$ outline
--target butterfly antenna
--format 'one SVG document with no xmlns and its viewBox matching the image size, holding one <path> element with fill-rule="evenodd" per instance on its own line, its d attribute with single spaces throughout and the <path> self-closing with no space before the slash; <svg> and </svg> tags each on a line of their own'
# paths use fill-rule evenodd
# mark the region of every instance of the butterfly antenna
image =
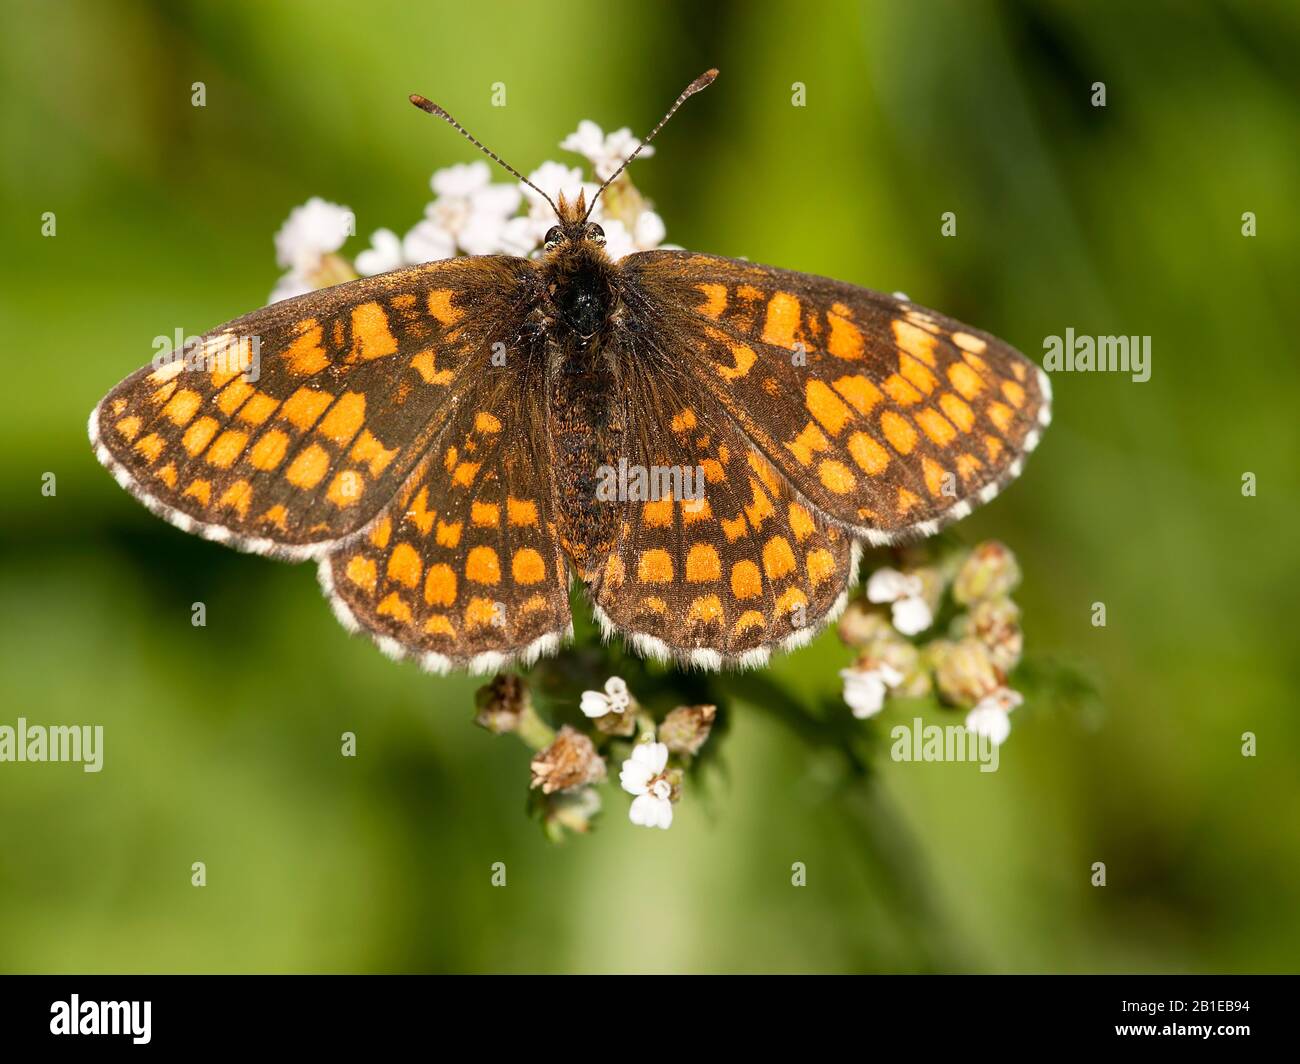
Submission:
<svg viewBox="0 0 1300 1064">
<path fill-rule="evenodd" d="M 546 200 L 558 218 L 560 213 L 554 202 L 543 190 L 539 188 L 468 132 L 452 115 L 443 108 L 424 97 L 417 94 L 411 94 L 409 98 L 413 105 L 430 114 L 443 119 L 481 151 L 525 185 L 531 188 Z"/>
<path fill-rule="evenodd" d="M 688 85 L 678 97 L 665 115 L 637 147 L 627 159 L 623 161 L 610 177 L 606 179 L 592 199 L 592 203 L 587 212 L 589 216 L 601 194 L 654 138 L 689 97 L 708 87 L 718 76 L 719 71 L 714 68 L 703 73 Z"/>
</svg>

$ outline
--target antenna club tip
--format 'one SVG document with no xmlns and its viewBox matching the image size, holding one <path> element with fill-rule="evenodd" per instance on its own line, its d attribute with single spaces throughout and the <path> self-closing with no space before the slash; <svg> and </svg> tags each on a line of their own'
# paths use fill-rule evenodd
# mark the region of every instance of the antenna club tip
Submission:
<svg viewBox="0 0 1300 1064">
<path fill-rule="evenodd" d="M 418 108 L 431 114 L 438 114 L 442 110 L 438 106 L 426 98 L 418 94 L 410 94 L 409 99 L 412 104 Z"/>
<path fill-rule="evenodd" d="M 701 90 L 709 86 L 717 77 L 720 71 L 716 68 L 711 68 L 703 73 L 691 83 L 687 90 L 687 94 L 692 94 Z"/>
</svg>

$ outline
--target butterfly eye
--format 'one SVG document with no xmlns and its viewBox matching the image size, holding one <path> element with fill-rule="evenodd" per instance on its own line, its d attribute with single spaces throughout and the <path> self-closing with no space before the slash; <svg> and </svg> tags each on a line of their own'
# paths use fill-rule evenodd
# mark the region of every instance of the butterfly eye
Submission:
<svg viewBox="0 0 1300 1064">
<path fill-rule="evenodd" d="M 560 226 L 553 226 L 547 232 L 543 241 L 547 247 L 553 247 L 561 238 L 562 232 Z"/>
<path fill-rule="evenodd" d="M 599 246 L 603 246 L 606 240 L 603 228 L 597 224 L 593 224 L 588 227 L 587 234 L 588 238 L 592 240 Z"/>
</svg>

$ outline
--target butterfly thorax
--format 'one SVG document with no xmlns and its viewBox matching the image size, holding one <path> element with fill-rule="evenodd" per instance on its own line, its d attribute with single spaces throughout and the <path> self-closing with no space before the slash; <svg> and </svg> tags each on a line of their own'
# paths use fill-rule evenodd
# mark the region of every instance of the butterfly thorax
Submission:
<svg viewBox="0 0 1300 1064">
<path fill-rule="evenodd" d="M 586 233 L 573 232 L 574 240 L 564 233 L 544 257 L 541 268 L 551 319 L 546 341 L 550 456 L 554 479 L 556 509 L 561 541 L 582 570 L 589 560 L 607 556 L 617 536 L 616 509 L 596 496 L 605 469 L 617 467 L 619 455 L 625 453 L 622 405 L 610 401 L 617 392 L 616 368 L 609 356 L 609 337 L 616 328 L 619 299 L 617 268 L 597 241 Z"/>
</svg>

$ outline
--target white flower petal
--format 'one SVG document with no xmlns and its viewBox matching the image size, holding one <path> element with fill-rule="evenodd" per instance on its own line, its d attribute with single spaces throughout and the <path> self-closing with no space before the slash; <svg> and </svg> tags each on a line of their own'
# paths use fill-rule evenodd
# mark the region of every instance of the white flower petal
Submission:
<svg viewBox="0 0 1300 1064">
<path fill-rule="evenodd" d="M 517 211 L 522 201 L 522 195 L 517 185 L 503 183 L 491 184 L 472 193 L 469 198 L 472 210 L 476 215 L 480 214 L 495 217 L 503 220 Z"/>
<path fill-rule="evenodd" d="M 403 239 L 403 253 L 407 261 L 414 264 L 450 258 L 455 254 L 455 242 L 452 235 L 430 221 L 426 220 L 417 224 Z"/>
<path fill-rule="evenodd" d="M 988 739 L 995 745 L 1001 745 L 1010 734 L 1011 726 L 1008 713 L 997 705 L 987 705 L 986 700 L 967 713 L 965 725 L 968 731 Z"/>
<path fill-rule="evenodd" d="M 654 211 L 646 210 L 641 213 L 636 222 L 635 235 L 635 242 L 639 250 L 652 250 L 658 247 L 666 235 L 666 228 L 661 217 Z"/>
<path fill-rule="evenodd" d="M 651 769 L 653 776 L 663 772 L 666 766 L 669 754 L 668 747 L 662 742 L 639 743 L 633 750 L 631 755 L 633 759 Z"/>
<path fill-rule="evenodd" d="M 627 758 L 622 764 L 620 772 L 620 785 L 627 792 L 633 794 L 643 794 L 647 792 L 649 780 L 653 778 L 657 773 L 645 764 Z"/>
<path fill-rule="evenodd" d="M 268 298 L 268 304 L 274 303 L 301 295 L 313 290 L 312 286 L 308 280 L 295 271 L 291 270 L 279 279 Z"/>
<path fill-rule="evenodd" d="M 401 239 L 389 229 L 379 229 L 372 236 L 371 247 L 361 252 L 356 256 L 355 265 L 358 273 L 364 276 L 372 276 L 400 268 L 405 263 Z"/>
<path fill-rule="evenodd" d="M 458 164 L 436 171 L 431 178 L 431 186 L 436 195 L 451 197 L 465 197 L 490 183 L 491 171 L 487 162 L 480 160 L 470 163 Z"/>
<path fill-rule="evenodd" d="M 634 825 L 666 829 L 671 826 L 673 815 L 672 802 L 645 794 L 634 799 L 629 810 L 629 819 Z"/>
<path fill-rule="evenodd" d="M 304 205 L 294 208 L 274 237 L 277 262 L 280 266 L 306 274 L 316 268 L 322 255 L 338 250 L 355 231 L 355 218 L 352 211 L 346 207 L 328 202 L 319 197 L 313 197 Z"/>
<path fill-rule="evenodd" d="M 895 601 L 891 608 L 893 626 L 901 633 L 908 636 L 915 635 L 930 627 L 933 622 L 933 617 L 929 606 L 924 599 L 914 596 L 908 596 Z"/>
<path fill-rule="evenodd" d="M 878 672 L 853 669 L 844 669 L 839 672 L 844 682 L 843 695 L 845 702 L 849 705 L 854 716 L 860 719 L 866 719 L 879 713 L 883 707 L 886 691 L 885 682 Z"/>
<path fill-rule="evenodd" d="M 874 603 L 889 603 L 905 597 L 918 596 L 923 589 L 923 585 L 919 577 L 904 574 L 886 566 L 872 573 L 867 585 L 867 598 Z"/>
<path fill-rule="evenodd" d="M 589 718 L 598 718 L 604 716 L 610 712 L 612 708 L 610 700 L 601 692 L 588 690 L 581 693 L 580 708 L 583 714 Z"/>
</svg>

